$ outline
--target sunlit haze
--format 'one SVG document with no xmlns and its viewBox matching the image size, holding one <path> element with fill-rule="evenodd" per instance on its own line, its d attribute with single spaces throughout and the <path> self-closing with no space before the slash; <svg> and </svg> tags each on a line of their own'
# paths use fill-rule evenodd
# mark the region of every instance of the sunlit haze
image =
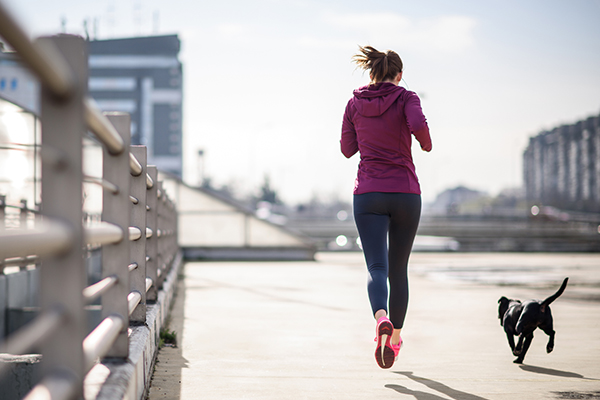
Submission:
<svg viewBox="0 0 600 400">
<path fill-rule="evenodd" d="M 216 186 L 229 185 L 240 195 L 256 190 L 267 176 L 283 200 L 294 204 L 314 197 L 350 200 L 359 156 L 346 160 L 339 149 L 342 114 L 353 89 L 368 83 L 368 77 L 350 62 L 359 45 L 369 44 L 381 50 L 397 50 L 405 65 L 403 86 L 418 93 L 431 130 L 434 151 L 424 154 L 416 145 L 412 149 L 425 200 L 430 202 L 440 191 L 461 185 L 495 194 L 503 189 L 522 186 L 522 154 L 530 137 L 558 125 L 574 122 L 600 112 L 600 2 L 591 0 L 556 1 L 407 1 L 225 0 L 217 1 L 97 0 L 10 0 L 6 3 L 32 36 L 64 32 L 83 35 L 85 19 L 91 38 L 103 39 L 144 35 L 178 34 L 182 42 L 180 57 L 184 70 L 184 180 L 193 185 L 199 182 L 198 150 L 204 150 L 204 173 Z"/>
</svg>

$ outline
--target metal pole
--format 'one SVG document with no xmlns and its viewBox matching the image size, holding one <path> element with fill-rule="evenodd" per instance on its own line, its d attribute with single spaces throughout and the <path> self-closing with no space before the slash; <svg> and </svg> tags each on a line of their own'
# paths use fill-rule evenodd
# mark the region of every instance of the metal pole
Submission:
<svg viewBox="0 0 600 400">
<path fill-rule="evenodd" d="M 15 257 L 22 257 L 34 254 L 40 256 L 51 256 L 65 254 L 71 249 L 74 232 L 69 224 L 64 223 L 64 221 L 50 221 L 46 220 L 38 223 L 36 229 L 18 230 L 8 230 L 0 229 L 0 259 Z"/>
<path fill-rule="evenodd" d="M 119 335 L 122 330 L 126 328 L 125 320 L 121 316 L 111 315 L 103 320 L 85 339 L 83 342 L 83 346 L 86 362 L 86 371 L 89 371 L 93 367 L 96 360 L 105 356 L 110 349 L 115 340 Z"/>
<path fill-rule="evenodd" d="M 91 98 L 86 98 L 84 102 L 85 115 L 87 126 L 95 135 L 107 148 L 110 153 L 114 155 L 120 154 L 125 148 L 123 140 L 119 134 L 109 122 L 107 118 L 100 111 Z"/>
<path fill-rule="evenodd" d="M 5 219 L 6 201 L 6 195 L 0 195 L 0 229 L 5 227 Z M 1 259 L 0 262 L 2 261 Z"/>
<path fill-rule="evenodd" d="M 57 48 L 71 66 L 72 78 L 77 82 L 72 97 L 58 101 L 51 89 L 42 85 L 41 110 L 43 127 L 42 146 L 62 154 L 62 162 L 56 163 L 49 161 L 43 162 L 42 177 L 42 201 L 43 213 L 48 217 L 57 219 L 69 225 L 73 234 L 71 245 L 67 252 L 57 257 L 43 260 L 40 272 L 42 311 L 47 311 L 60 304 L 66 311 L 65 321 L 50 336 L 41 348 L 43 356 L 42 367 L 42 375 L 48 375 L 60 370 L 67 370 L 76 378 L 77 386 L 74 391 L 79 398 L 83 396 L 84 361 L 82 344 L 86 333 L 86 318 L 82 292 L 86 284 L 86 271 L 83 255 L 82 196 L 82 135 L 85 130 L 85 124 L 83 110 L 83 99 L 87 86 L 87 53 L 85 41 L 79 37 L 69 35 L 41 38 L 38 42 L 42 45 L 51 45 Z"/>
<path fill-rule="evenodd" d="M 138 199 L 138 204 L 129 203 L 132 209 L 130 218 L 131 226 L 139 228 L 142 233 L 139 239 L 131 242 L 130 247 L 131 257 L 129 262 L 138 263 L 138 268 L 131 272 L 130 277 L 130 290 L 137 291 L 141 294 L 141 300 L 130 317 L 131 322 L 145 323 L 146 319 L 146 292 L 145 288 L 146 268 L 146 228 L 147 224 L 146 219 L 147 215 L 146 204 L 147 190 L 146 186 L 147 166 L 147 150 L 145 146 L 130 146 L 130 153 L 138 160 L 142 168 L 142 173 L 132 177 L 132 183 L 129 194 Z"/>
<path fill-rule="evenodd" d="M 5 226 L 5 219 L 6 199 L 6 195 L 0 195 L 0 231 L 4 230 Z M 4 269 L 5 265 L 4 260 L 5 257 L 0 254 L 0 275 L 4 275 Z M 1 333 L 4 334 L 4 332 Z M 0 252 L 1 254 L 1 249 Z"/>
<path fill-rule="evenodd" d="M 149 165 L 148 168 L 148 173 L 154 183 L 151 188 L 147 189 L 147 225 L 153 232 L 152 236 L 146 240 L 146 253 L 148 257 L 146 265 L 146 276 L 152 280 L 153 284 L 146 294 L 146 301 L 156 301 L 158 293 L 157 284 L 157 270 L 158 266 L 157 257 L 158 250 L 157 245 L 158 241 L 157 226 L 157 184 L 156 186 L 158 172 L 156 166 Z"/>
<path fill-rule="evenodd" d="M 118 280 L 108 295 L 102 296 L 102 318 L 104 319 L 114 314 L 118 315 L 128 322 L 128 308 L 127 297 L 129 293 L 129 275 L 128 266 L 130 262 L 130 243 L 128 236 L 131 202 L 129 198 L 131 179 L 129 167 L 130 158 L 128 149 L 130 144 L 130 115 L 125 113 L 110 113 L 106 116 L 123 139 L 125 151 L 117 155 L 111 155 L 110 149 L 103 148 L 103 178 L 110 181 L 119 187 L 119 192 L 115 193 L 108 191 L 103 191 L 103 221 L 119 226 L 123 234 L 123 240 L 116 244 L 107 245 L 102 247 L 103 268 L 103 277 L 116 276 Z M 128 357 L 128 349 L 127 322 L 120 332 L 111 349 L 106 355 L 110 357 L 123 358 Z"/>
<path fill-rule="evenodd" d="M 132 153 L 130 153 L 130 168 L 132 175 L 137 176 L 139 176 L 142 172 L 142 167 L 140 163 Z"/>
<path fill-rule="evenodd" d="M 167 275 L 165 265 L 166 258 L 164 242 L 165 240 L 161 232 L 165 229 L 164 222 L 164 201 L 165 194 L 163 188 L 163 182 L 159 181 L 155 186 L 157 187 L 157 202 L 156 206 L 157 218 L 157 227 L 156 231 L 157 243 L 157 258 L 158 278 L 156 282 L 156 286 L 158 289 L 162 289 L 163 283 Z"/>
<path fill-rule="evenodd" d="M 21 206 L 20 213 L 20 228 L 23 229 L 27 229 L 27 215 L 28 217 L 27 200 L 23 198 L 20 202 Z"/>
</svg>

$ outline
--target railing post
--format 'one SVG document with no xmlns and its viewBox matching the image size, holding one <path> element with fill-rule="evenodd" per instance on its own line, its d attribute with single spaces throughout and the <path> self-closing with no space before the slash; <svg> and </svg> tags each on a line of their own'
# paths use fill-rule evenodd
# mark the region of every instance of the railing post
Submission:
<svg viewBox="0 0 600 400">
<path fill-rule="evenodd" d="M 103 191 L 103 211 L 102 220 L 119 226 L 123 232 L 123 240 L 117 244 L 105 245 L 102 249 L 102 260 L 103 278 L 115 275 L 118 280 L 117 284 L 112 288 L 110 294 L 102 297 L 102 319 L 115 314 L 121 317 L 126 322 L 119 336 L 106 357 L 124 358 L 128 357 L 128 337 L 127 333 L 128 321 L 128 306 L 127 297 L 129 293 L 129 275 L 128 266 L 130 262 L 130 244 L 128 232 L 130 218 L 131 202 L 129 196 L 131 183 L 131 179 L 129 163 L 131 159 L 127 150 L 113 156 L 104 145 L 103 152 L 103 178 L 115 184 L 119 189 L 116 194 L 106 190 Z M 107 113 L 106 115 L 124 141 L 125 149 L 129 149 L 130 139 L 130 115 L 125 113 Z"/>
<path fill-rule="evenodd" d="M 0 195 L 0 230 L 4 229 L 5 227 L 5 219 L 6 199 L 6 195 Z M 0 257 L 0 274 L 1 276 L 4 272 L 4 268 L 5 266 L 3 257 Z M 4 332 L 0 332 L 3 334 L 4 336 Z"/>
<path fill-rule="evenodd" d="M 156 301 L 158 292 L 158 282 L 157 277 L 158 259 L 157 261 L 158 250 L 157 243 L 158 245 L 157 208 L 157 184 L 158 172 L 156 166 L 148 165 L 148 173 L 155 184 L 151 188 L 147 189 L 147 225 L 152 231 L 152 236 L 146 240 L 146 253 L 148 257 L 148 260 L 146 264 L 146 273 L 148 278 L 152 279 L 153 284 L 147 293 L 147 301 Z"/>
<path fill-rule="evenodd" d="M 175 258 L 176 252 L 175 248 L 176 244 L 176 226 L 175 221 L 176 223 L 175 212 L 175 205 L 172 199 L 169 199 L 168 206 L 169 204 L 169 222 L 168 220 L 169 228 L 169 235 L 168 239 L 169 247 L 169 261 L 171 268 L 173 262 Z"/>
<path fill-rule="evenodd" d="M 170 270 L 172 258 L 171 251 L 171 223 L 170 216 L 171 212 L 170 205 L 170 199 L 165 196 L 165 207 L 163 208 L 165 216 L 164 215 L 165 221 L 164 219 L 165 227 L 165 236 L 164 238 L 165 242 L 164 246 L 164 250 L 166 257 L 165 259 L 166 263 L 166 269 L 168 273 Z"/>
<path fill-rule="evenodd" d="M 161 181 L 156 183 L 157 189 L 157 202 L 156 206 L 157 212 L 157 259 L 158 277 L 157 288 L 162 289 L 164 280 L 165 280 L 167 273 L 165 266 L 166 264 L 165 260 L 164 245 L 165 240 L 163 232 L 165 228 L 164 223 L 164 202 L 165 194 L 163 188 L 163 182 Z"/>
<path fill-rule="evenodd" d="M 72 232 L 72 245 L 63 255 L 42 260 L 41 277 L 41 299 L 42 311 L 48 312 L 58 307 L 64 310 L 65 317 L 62 323 L 48 338 L 41 347 L 43 356 L 42 369 L 43 376 L 59 373 L 68 377 L 76 384 L 76 396 L 83 397 L 83 379 L 85 371 L 82 343 L 86 333 L 86 319 L 82 291 L 86 284 L 86 271 L 83 258 L 82 195 L 82 135 L 85 130 L 83 107 L 83 100 L 87 86 L 87 53 L 85 41 L 79 37 L 67 35 L 39 39 L 40 44 L 53 45 L 64 56 L 70 67 L 70 74 L 76 82 L 75 88 L 71 96 L 58 100 L 44 85 L 41 95 L 41 111 L 43 126 L 42 145 L 46 155 L 42 165 L 42 205 L 44 215 L 67 224 Z"/>
<path fill-rule="evenodd" d="M 172 217 L 172 227 L 173 231 L 172 240 L 172 250 L 174 257 L 175 257 L 178 251 L 178 224 L 177 211 L 176 204 L 172 203 L 173 205 L 171 219 Z"/>
<path fill-rule="evenodd" d="M 130 321 L 142 323 L 146 321 L 146 258 L 146 218 L 147 214 L 146 205 L 147 188 L 146 184 L 147 166 L 147 150 L 146 146 L 130 146 L 131 153 L 138 160 L 142 167 L 142 173 L 137 176 L 132 176 L 132 185 L 129 193 L 138 200 L 138 204 L 131 205 L 132 209 L 130 219 L 131 225 L 140 229 L 142 233 L 140 238 L 132 242 L 130 246 L 131 262 L 137 263 L 138 267 L 130 273 L 130 287 L 131 291 L 137 291 L 141 294 L 141 298 L 140 302 L 130 316 Z"/>
<path fill-rule="evenodd" d="M 20 228 L 23 229 L 27 229 L 27 222 L 28 212 L 27 205 L 27 201 L 26 199 L 22 199 L 20 203 L 21 203 L 20 216 Z"/>
<path fill-rule="evenodd" d="M 6 200 L 6 195 L 0 195 L 0 229 L 5 227 L 5 218 Z M 1 259 L 0 262 L 2 261 Z"/>
<path fill-rule="evenodd" d="M 25 199 L 20 200 L 21 206 L 19 218 L 19 223 L 20 229 L 27 229 L 27 216 L 28 218 L 27 200 Z M 19 266 L 22 270 L 23 269 L 27 266 L 27 262 L 25 258 L 24 257 L 22 261 Z"/>
</svg>

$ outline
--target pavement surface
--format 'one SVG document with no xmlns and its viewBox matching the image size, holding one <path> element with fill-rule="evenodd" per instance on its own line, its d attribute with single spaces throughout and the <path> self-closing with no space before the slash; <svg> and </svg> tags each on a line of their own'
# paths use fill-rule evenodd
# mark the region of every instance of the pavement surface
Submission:
<svg viewBox="0 0 600 400">
<path fill-rule="evenodd" d="M 374 358 L 375 324 L 368 304 L 364 261 L 361 253 L 319 253 L 316 262 L 195 262 L 185 264 L 169 326 L 178 336 L 178 347 L 165 347 L 160 350 L 148 399 L 376 399 L 459 400 L 600 399 L 600 254 L 509 254 L 413 253 L 410 266 L 410 304 L 402 336 L 405 343 L 398 360 L 390 370 L 379 369 Z M 555 351 L 546 355 L 547 336 L 538 329 L 523 365 L 515 364 L 498 318 L 497 301 L 502 296 L 524 300 L 545 298 L 556 291 L 566 275 L 570 278 L 566 292 L 551 305 L 556 333 Z"/>
</svg>

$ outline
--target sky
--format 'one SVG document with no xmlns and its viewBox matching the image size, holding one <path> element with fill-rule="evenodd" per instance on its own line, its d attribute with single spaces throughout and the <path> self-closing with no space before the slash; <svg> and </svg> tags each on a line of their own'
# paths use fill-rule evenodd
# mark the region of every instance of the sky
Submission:
<svg viewBox="0 0 600 400">
<path fill-rule="evenodd" d="M 199 183 L 201 167 L 215 186 L 228 185 L 238 196 L 258 191 L 266 176 L 283 201 L 292 204 L 309 201 L 313 198 L 350 200 L 359 159 L 357 155 L 347 160 L 340 152 L 339 143 L 343 111 L 355 88 L 369 83 L 368 75 L 355 67 L 351 60 L 361 44 L 398 52 L 404 63 L 404 87 L 420 95 L 433 140 L 433 152 L 424 153 L 414 144 L 413 155 L 425 202 L 431 202 L 441 191 L 461 185 L 494 195 L 503 190 L 522 186 L 522 156 L 529 139 L 542 131 L 600 114 L 600 0 L 521 0 L 489 1 L 471 0 L 441 1 L 269 0 L 169 1 L 147 0 L 3 0 L 32 37 L 62 32 L 84 35 L 84 20 L 92 38 L 102 39 L 177 33 L 182 42 L 180 57 L 184 70 L 184 180 L 191 184 Z M 198 159 L 198 150 L 204 150 L 203 164 Z"/>
</svg>

